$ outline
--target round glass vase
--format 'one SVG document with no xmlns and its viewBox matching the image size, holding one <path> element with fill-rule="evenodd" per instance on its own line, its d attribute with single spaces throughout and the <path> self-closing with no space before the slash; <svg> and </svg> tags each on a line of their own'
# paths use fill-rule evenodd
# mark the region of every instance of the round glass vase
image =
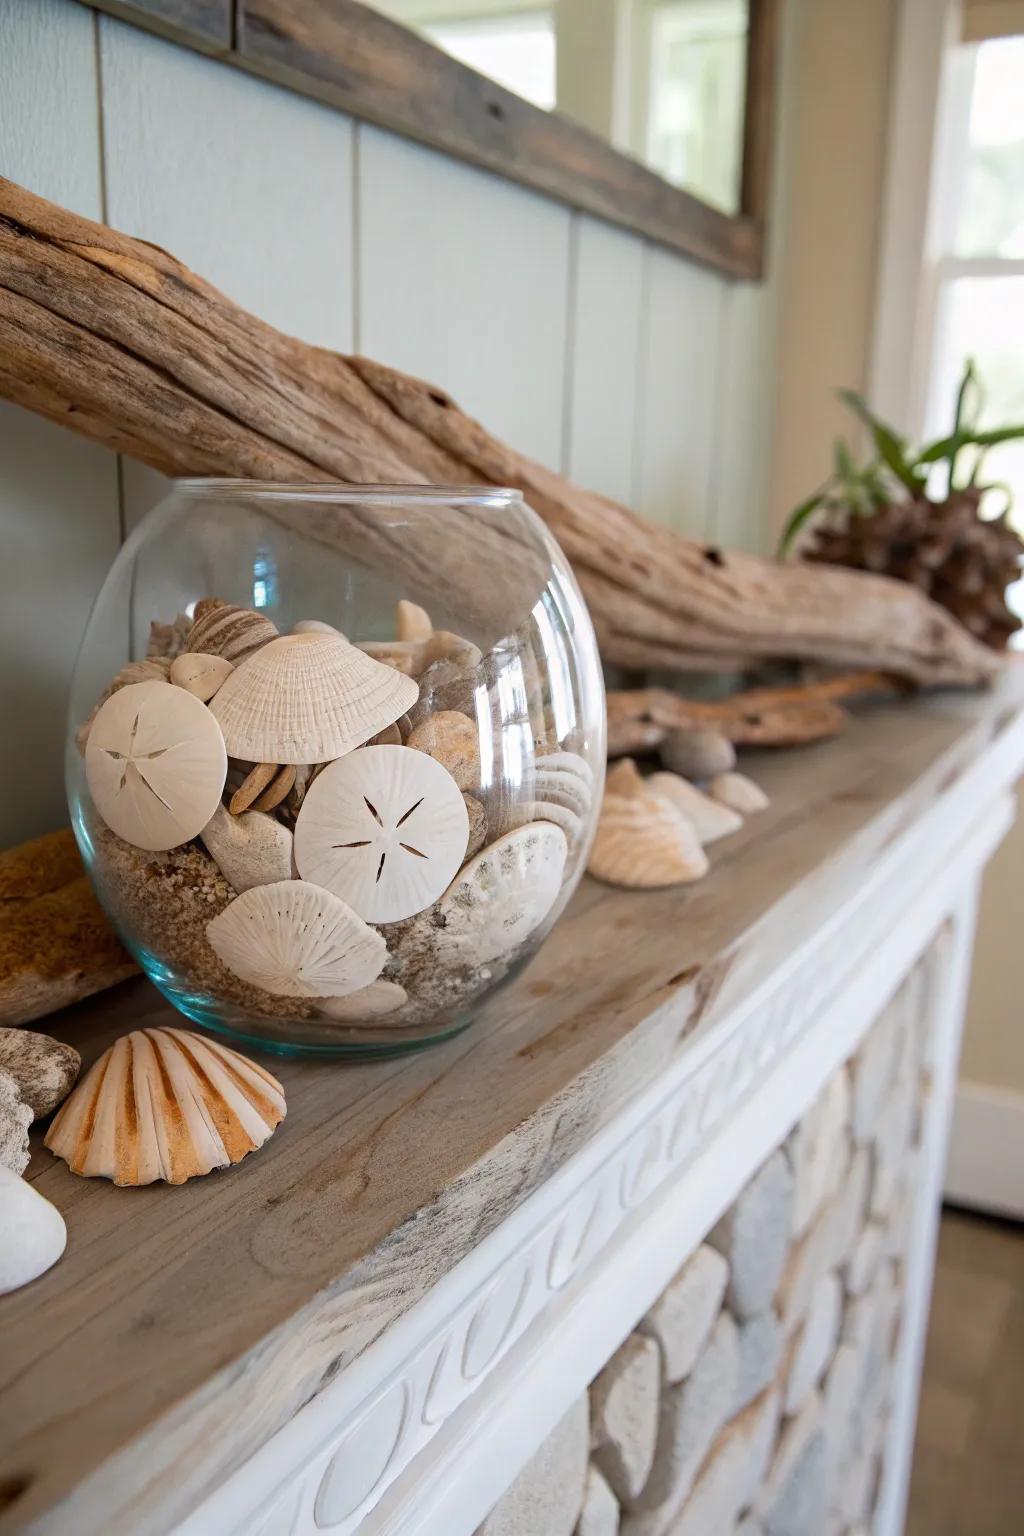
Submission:
<svg viewBox="0 0 1024 1536">
<path fill-rule="evenodd" d="M 569 565 L 539 519 L 514 490 L 319 485 L 194 480 L 178 482 L 125 542 L 96 601 L 82 643 L 72 685 L 66 783 L 73 826 L 97 894 L 124 942 L 163 994 L 186 1016 L 207 1028 L 280 1051 L 367 1057 L 390 1054 L 446 1038 L 469 1024 L 486 996 L 513 978 L 532 957 L 566 904 L 585 867 L 603 787 L 605 743 L 604 688 L 593 628 Z"/>
</svg>

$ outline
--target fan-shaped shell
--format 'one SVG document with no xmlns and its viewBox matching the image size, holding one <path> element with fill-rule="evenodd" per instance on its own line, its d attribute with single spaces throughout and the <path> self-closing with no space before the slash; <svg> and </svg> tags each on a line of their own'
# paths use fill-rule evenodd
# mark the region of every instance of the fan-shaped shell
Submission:
<svg viewBox="0 0 1024 1536">
<path fill-rule="evenodd" d="M 303 880 L 286 880 L 254 887 L 240 895 L 206 926 L 207 938 L 220 959 L 236 975 L 252 985 L 278 996 L 342 997 L 377 979 L 388 956 L 385 940 L 334 893 Z"/>
<path fill-rule="evenodd" d="M 221 725 L 230 756 L 257 763 L 308 764 L 333 760 L 365 742 L 405 713 L 419 696 L 415 681 L 365 655 L 340 635 L 306 632 L 273 639 L 238 667 L 211 701 L 210 710 Z"/>
<path fill-rule="evenodd" d="M 88 1177 L 106 1177 L 121 1185 L 144 1185 L 160 1179 L 175 1184 L 237 1162 L 268 1139 L 287 1111 L 281 1084 L 264 1068 L 221 1043 L 175 1027 L 137 1030 L 117 1040 L 91 1068 L 54 1118 L 44 1142 L 73 1172 Z"/>
<path fill-rule="evenodd" d="M 443 893 L 463 862 L 469 834 L 469 817 L 463 795 L 451 773 L 433 758 L 408 746 L 369 746 L 329 764 L 308 790 L 296 823 L 294 849 L 297 868 L 303 878 L 334 892 L 370 923 L 396 922 L 426 909 Z"/>
<path fill-rule="evenodd" d="M 732 771 L 713 776 L 708 786 L 709 796 L 721 807 L 727 807 L 736 813 L 744 815 L 756 814 L 767 809 L 770 803 L 768 797 L 756 783 L 745 775 Z"/>
<path fill-rule="evenodd" d="M 227 771 L 227 758 L 220 728 L 206 706 L 185 690 L 156 681 L 129 685 L 112 694 L 97 713 L 90 730 L 85 753 L 86 774 L 92 798 L 100 815 L 115 834 L 137 847 L 148 850 L 169 850 L 187 841 L 204 829 L 219 803 Z"/>
<path fill-rule="evenodd" d="M 196 608 L 196 617 L 187 638 L 187 651 L 218 655 L 237 665 L 278 636 L 278 631 L 270 619 L 254 610 L 235 606 L 215 599 L 202 599 Z"/>
<path fill-rule="evenodd" d="M 742 826 L 743 818 L 734 809 L 713 799 L 687 780 L 676 774 L 668 772 L 655 772 L 646 781 L 650 789 L 675 805 L 692 823 L 702 845 L 706 846 L 721 837 L 730 835 Z"/>
<path fill-rule="evenodd" d="M 674 805 L 648 788 L 629 759 L 624 759 L 610 775 L 587 868 L 592 875 L 611 884 L 632 888 L 653 888 L 692 882 L 706 873 L 709 865 L 694 827 Z"/>
<path fill-rule="evenodd" d="M 536 821 L 508 832 L 484 848 L 460 872 L 439 903 L 438 951 L 464 964 L 483 964 L 520 947 L 548 916 L 560 892 L 568 850 L 566 837 L 560 828 L 546 821 Z"/>
</svg>

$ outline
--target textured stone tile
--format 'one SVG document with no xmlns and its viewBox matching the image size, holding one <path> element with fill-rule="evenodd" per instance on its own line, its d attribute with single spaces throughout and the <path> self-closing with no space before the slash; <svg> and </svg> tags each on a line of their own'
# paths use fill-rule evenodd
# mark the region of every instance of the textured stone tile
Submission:
<svg viewBox="0 0 1024 1536">
<path fill-rule="evenodd" d="M 732 1529 L 734 1521 L 748 1508 L 761 1481 L 773 1450 L 779 1417 L 779 1399 L 776 1393 L 768 1392 L 730 1421 L 719 1434 L 700 1469 L 692 1491 L 670 1528 L 671 1536 L 721 1536 Z"/>
<path fill-rule="evenodd" d="M 801 1411 L 784 1425 L 772 1463 L 754 1502 L 754 1512 L 763 1522 L 770 1536 L 819 1536 L 824 1513 L 825 1498 L 824 1477 L 824 1404 L 820 1394 L 815 1391 L 807 1401 Z M 804 1530 L 795 1523 L 798 1515 L 806 1510 L 816 1515 L 816 1522 Z"/>
<path fill-rule="evenodd" d="M 821 1207 L 830 1188 L 837 1180 L 837 1169 L 841 1168 L 851 1117 L 851 1093 L 849 1076 L 843 1068 L 834 1074 L 817 1100 L 790 1135 L 785 1148 L 794 1176 L 792 1235 L 798 1237 L 804 1233 Z"/>
<path fill-rule="evenodd" d="M 834 1213 L 831 1207 L 821 1212 L 809 1230 L 792 1245 L 787 1255 L 776 1298 L 776 1308 L 780 1316 L 784 1337 L 790 1337 L 807 1312 L 816 1286 L 830 1267 Z"/>
<path fill-rule="evenodd" d="M 871 1186 L 874 1155 L 872 1147 L 862 1145 L 854 1153 L 842 1185 L 830 1209 L 829 1267 L 840 1267 L 849 1261 L 867 1217 Z"/>
<path fill-rule="evenodd" d="M 773 1379 L 778 1368 L 782 1347 L 782 1329 L 777 1315 L 772 1309 L 747 1321 L 739 1326 L 739 1371 L 734 1411 L 738 1412 L 756 1397 Z"/>
<path fill-rule="evenodd" d="M 589 1444 L 587 1399 L 586 1394 L 577 1401 L 523 1469 L 478 1529 L 477 1536 L 572 1536 L 582 1507 Z"/>
<path fill-rule="evenodd" d="M 722 1313 L 703 1352 L 685 1382 L 663 1390 L 657 1447 L 652 1471 L 645 1488 L 623 1520 L 624 1536 L 662 1536 L 691 1490 L 703 1460 L 730 1413 L 735 1396 L 739 1354 L 737 1328 L 731 1317 Z"/>
<path fill-rule="evenodd" d="M 579 1520 L 574 1536 L 619 1536 L 619 1505 L 610 1487 L 598 1469 L 592 1464 L 588 1470 Z"/>
<path fill-rule="evenodd" d="M 870 1031 L 849 1065 L 851 1088 L 851 1121 L 854 1138 L 857 1143 L 863 1143 L 873 1135 L 879 1112 L 895 1072 L 895 1035 L 894 1022 L 891 1005 Z"/>
<path fill-rule="evenodd" d="M 679 1382 L 689 1373 L 706 1343 L 720 1310 L 729 1275 L 728 1263 L 721 1253 L 704 1243 L 692 1256 L 639 1325 L 639 1330 L 655 1338 L 661 1347 L 665 1379 L 671 1383 Z"/>
<path fill-rule="evenodd" d="M 885 1230 L 881 1224 L 871 1221 L 864 1227 L 856 1243 L 850 1259 L 844 1270 L 844 1282 L 849 1293 L 856 1296 L 865 1293 L 872 1285 L 884 1252 Z"/>
<path fill-rule="evenodd" d="M 831 1272 L 822 1278 L 815 1289 L 808 1312 L 796 1337 L 796 1343 L 786 1379 L 785 1410 L 788 1415 L 798 1412 L 810 1393 L 819 1383 L 834 1353 L 840 1330 L 843 1310 L 843 1291 L 837 1276 Z"/>
<path fill-rule="evenodd" d="M 727 1258 L 730 1268 L 726 1300 L 738 1318 L 746 1319 L 766 1310 L 775 1295 L 786 1257 L 792 1225 L 794 1187 L 792 1170 L 785 1154 L 780 1150 L 767 1160 L 709 1236 L 708 1242 Z"/>
<path fill-rule="evenodd" d="M 826 1449 L 826 1484 L 831 1493 L 835 1486 L 837 1472 L 849 1451 L 863 1379 L 865 1360 L 864 1351 L 849 1343 L 840 1343 L 826 1373 L 822 1388 L 824 1408 L 824 1433 Z"/>
<path fill-rule="evenodd" d="M 626 1501 L 636 1498 L 644 1487 L 651 1469 L 658 1434 L 661 1367 L 660 1349 L 655 1340 L 640 1334 L 631 1334 L 591 1385 L 590 1392 L 590 1422 L 591 1444 L 596 1462 L 618 1499 Z"/>
</svg>

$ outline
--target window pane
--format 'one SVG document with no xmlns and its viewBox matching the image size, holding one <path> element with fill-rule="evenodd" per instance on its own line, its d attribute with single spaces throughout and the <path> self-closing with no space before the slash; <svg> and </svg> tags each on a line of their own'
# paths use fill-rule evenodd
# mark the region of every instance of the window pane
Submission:
<svg viewBox="0 0 1024 1536">
<path fill-rule="evenodd" d="M 425 35 L 455 58 L 541 108 L 554 109 L 556 94 L 556 46 L 553 14 L 549 11 L 532 11 L 518 14 L 490 15 L 426 24 L 421 28 Z"/>
<path fill-rule="evenodd" d="M 960 256 L 997 255 L 1007 257 L 1024 257 L 1024 36 L 984 42 L 978 49 L 971 103 L 966 183 L 955 248 Z"/>
</svg>

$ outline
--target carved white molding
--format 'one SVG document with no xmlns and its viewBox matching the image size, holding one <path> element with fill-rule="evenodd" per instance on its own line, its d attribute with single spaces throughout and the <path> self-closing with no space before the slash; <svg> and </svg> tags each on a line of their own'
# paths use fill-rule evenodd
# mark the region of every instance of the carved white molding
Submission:
<svg viewBox="0 0 1024 1536">
<path fill-rule="evenodd" d="M 805 1111 L 830 1072 L 846 1058 L 944 921 L 953 914 L 1012 818 L 1006 789 L 1024 756 L 1024 726 L 1019 722 L 881 854 L 857 894 L 810 939 L 780 959 L 770 981 L 730 1015 L 695 1035 L 676 1064 L 576 1155 L 177 1529 L 178 1536 L 435 1536 L 469 1533 L 516 1471 L 655 1298 L 760 1162 Z"/>
</svg>

